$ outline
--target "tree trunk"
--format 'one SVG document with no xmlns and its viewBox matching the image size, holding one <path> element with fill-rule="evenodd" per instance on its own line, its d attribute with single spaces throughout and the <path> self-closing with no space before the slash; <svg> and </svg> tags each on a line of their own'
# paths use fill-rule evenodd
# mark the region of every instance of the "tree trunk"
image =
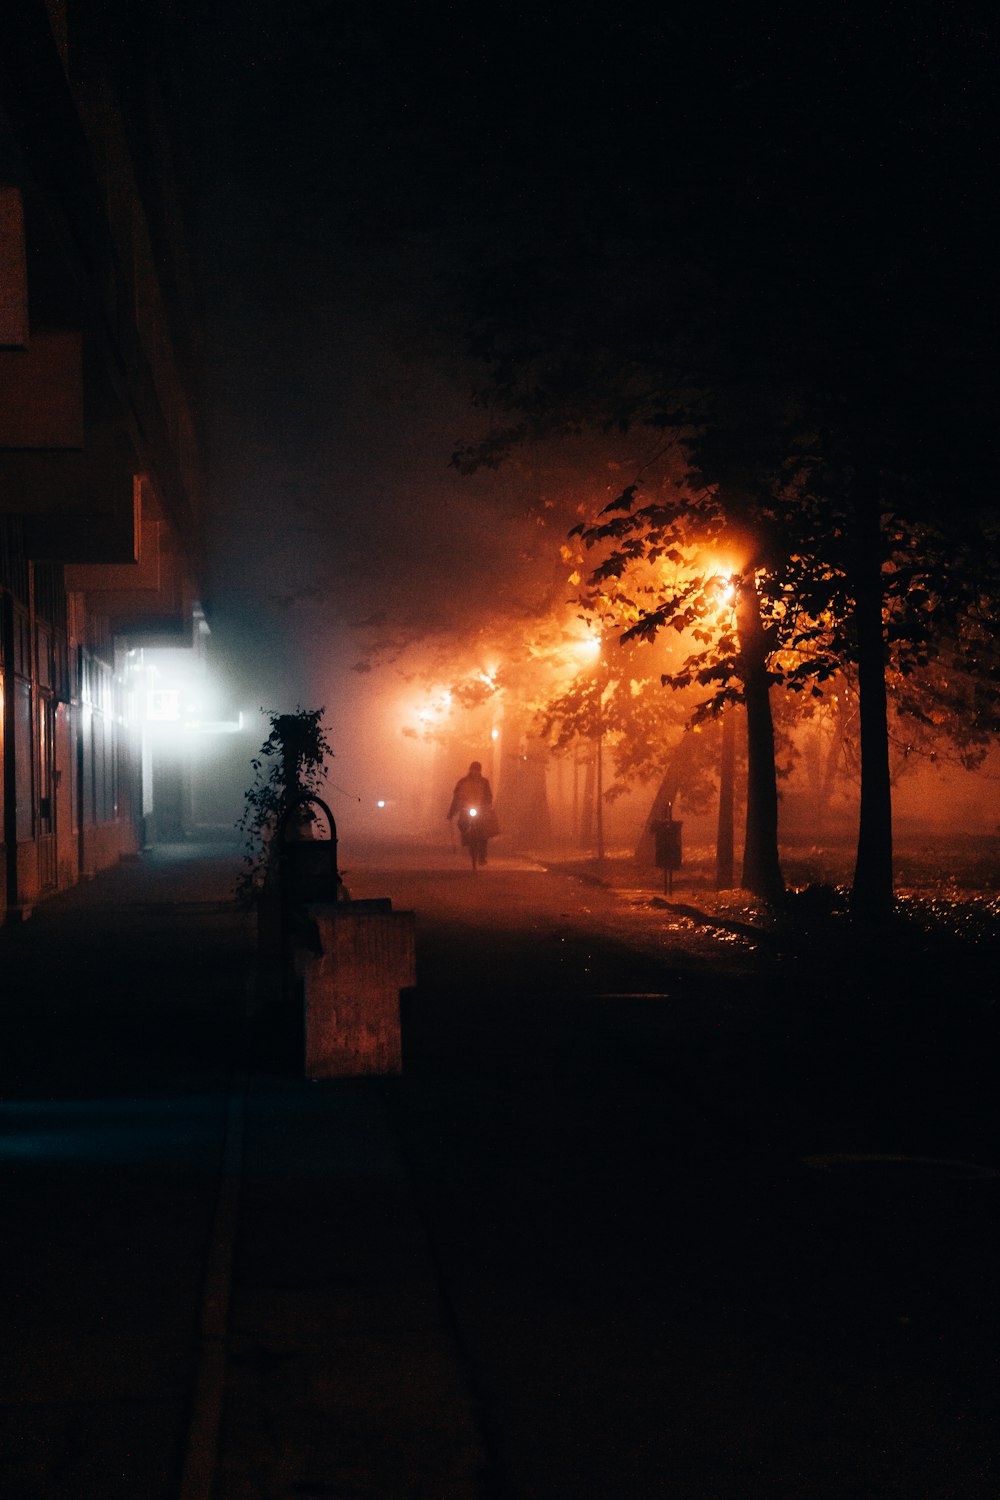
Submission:
<svg viewBox="0 0 1000 1500">
<path fill-rule="evenodd" d="M 780 901 L 785 892 L 780 865 L 777 828 L 778 816 L 774 745 L 774 731 L 767 672 L 767 647 L 755 581 L 751 573 L 740 586 L 737 603 L 737 619 L 740 641 L 740 669 L 747 715 L 747 808 L 742 881 L 744 888 L 771 904 Z"/>
<path fill-rule="evenodd" d="M 578 823 L 576 830 L 576 841 L 580 851 L 591 848 L 594 840 L 594 827 L 596 768 L 596 758 L 595 747 L 588 742 L 582 798 Z"/>
<path fill-rule="evenodd" d="M 883 622 L 882 547 L 878 497 L 874 494 L 859 497 L 854 565 L 860 721 L 861 793 L 858 845 L 852 895 L 852 912 L 861 919 L 877 923 L 889 915 L 893 900 L 893 865 L 892 816 L 885 669 L 885 638 Z"/>
<path fill-rule="evenodd" d="M 716 890 L 730 890 L 734 884 L 734 790 L 735 768 L 735 705 L 730 703 L 723 710 L 719 786 L 719 799 L 716 850 Z"/>
</svg>

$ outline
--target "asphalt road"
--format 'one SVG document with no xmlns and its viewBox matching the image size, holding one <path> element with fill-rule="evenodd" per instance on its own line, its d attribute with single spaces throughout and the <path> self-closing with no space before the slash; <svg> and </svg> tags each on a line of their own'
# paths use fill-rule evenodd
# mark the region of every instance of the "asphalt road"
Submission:
<svg viewBox="0 0 1000 1500">
<path fill-rule="evenodd" d="M 918 1497 L 972 1500 L 997 1493 L 997 1235 L 1000 1195 L 989 1100 L 960 1111 L 953 1073 L 902 1070 L 892 1049 L 814 1022 L 837 998 L 858 1009 L 843 983 L 689 924 L 637 892 L 610 891 L 504 858 L 475 875 L 450 851 L 341 852 L 350 891 L 418 912 L 418 985 L 403 997 L 403 1077 L 310 1084 L 297 1071 L 295 1017 L 259 1003 L 252 928 L 228 903 L 232 861 L 162 850 L 41 907 L 27 927 L 0 932 L 3 1191 L 0 1201 L 4 1343 L 0 1493 L 9 1498 L 248 1500 L 336 1495 L 344 1500 L 615 1500 L 619 1497 Z"/>
</svg>

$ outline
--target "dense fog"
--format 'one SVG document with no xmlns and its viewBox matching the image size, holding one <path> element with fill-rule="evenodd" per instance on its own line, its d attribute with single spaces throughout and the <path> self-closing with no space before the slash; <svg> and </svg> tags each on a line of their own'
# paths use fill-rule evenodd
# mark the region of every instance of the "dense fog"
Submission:
<svg viewBox="0 0 1000 1500">
<path fill-rule="evenodd" d="M 597 439 L 515 448 L 500 467 L 462 475 L 450 458 L 496 420 L 472 399 L 484 376 L 470 353 L 454 288 L 476 263 L 529 253 L 537 230 L 573 277 L 580 232 L 597 225 L 613 255 L 625 250 L 618 215 L 641 205 L 635 221 L 690 235 L 699 257 L 728 223 L 717 168 L 741 191 L 745 171 L 775 169 L 770 137 L 790 138 L 768 80 L 795 42 L 736 31 L 723 59 L 736 113 L 707 122 L 697 66 L 655 67 L 629 27 L 601 23 L 603 50 L 596 55 L 587 26 L 563 26 L 556 12 L 529 18 L 347 12 L 304 3 L 178 11 L 175 102 L 189 169 L 186 191 L 205 327 L 201 419 L 211 463 L 211 508 L 206 522 L 208 662 L 229 722 L 242 713 L 244 728 L 203 749 L 198 802 L 207 824 L 235 823 L 268 712 L 324 706 L 334 758 L 328 790 L 343 839 L 448 839 L 444 816 L 452 784 L 474 757 L 495 783 L 507 845 L 594 850 L 597 752 L 605 790 L 604 831 L 609 849 L 633 849 L 684 733 L 677 699 L 642 767 L 617 784 L 621 733 L 578 734 L 554 751 L 537 711 L 586 671 L 577 598 L 587 571 L 565 551 L 570 526 L 593 517 L 646 457 L 637 443 Z M 940 716 L 933 725 L 891 722 L 894 823 L 899 838 L 996 833 L 1000 816 L 997 753 L 963 745 Z M 857 715 L 843 696 L 836 724 L 827 699 L 809 716 L 775 696 L 781 840 L 803 846 L 852 843 L 857 830 Z M 673 811 L 692 849 L 713 843 L 718 792 L 717 723 L 699 725 L 698 753 L 674 769 Z M 657 42 L 690 59 L 715 43 L 694 18 L 676 17 Z M 835 143 L 825 116 L 819 143 L 835 171 L 856 171 L 857 154 L 848 133 Z M 749 197 L 772 227 L 786 222 L 777 176 Z M 920 132 L 894 143 L 904 167 L 924 167 Z M 670 167 L 648 203 L 649 151 Z M 632 113 L 605 92 L 613 80 L 628 79 Z M 757 136 L 744 138 L 735 127 L 755 100 Z M 828 211 L 819 188 L 809 210 L 826 235 Z M 744 765 L 737 752 L 737 840 Z M 649 679 L 664 666 L 651 646 Z"/>
</svg>

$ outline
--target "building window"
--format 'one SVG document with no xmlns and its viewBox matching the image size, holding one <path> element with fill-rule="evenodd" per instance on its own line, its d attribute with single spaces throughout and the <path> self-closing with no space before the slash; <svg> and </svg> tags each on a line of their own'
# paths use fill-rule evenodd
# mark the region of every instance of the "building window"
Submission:
<svg viewBox="0 0 1000 1500">
<path fill-rule="evenodd" d="M 14 714 L 15 802 L 16 836 L 19 842 L 32 840 L 34 832 L 33 784 L 32 690 L 30 682 L 17 678 L 14 683 Z"/>
</svg>

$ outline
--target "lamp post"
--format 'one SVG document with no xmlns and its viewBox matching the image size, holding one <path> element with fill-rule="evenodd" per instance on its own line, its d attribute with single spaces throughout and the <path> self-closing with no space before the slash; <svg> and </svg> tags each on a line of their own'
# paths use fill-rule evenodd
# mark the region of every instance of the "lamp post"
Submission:
<svg viewBox="0 0 1000 1500">
<path fill-rule="evenodd" d="M 596 748 L 596 797 L 595 820 L 597 847 L 597 860 L 599 865 L 603 866 L 605 856 L 603 806 L 603 734 L 604 730 L 603 709 L 603 698 L 605 683 L 604 677 L 599 674 L 597 685 L 597 725 Z"/>
<path fill-rule="evenodd" d="M 603 709 L 604 693 L 610 682 L 610 669 L 605 655 L 603 639 L 597 642 L 595 667 L 596 713 L 596 741 L 595 758 L 596 764 L 595 787 L 596 800 L 595 809 L 595 827 L 598 865 L 603 866 L 605 858 L 605 844 L 603 802 L 603 749 L 605 722 Z"/>
<path fill-rule="evenodd" d="M 729 701 L 723 708 L 721 716 L 721 747 L 719 771 L 719 798 L 716 845 L 716 869 L 715 888 L 720 891 L 731 889 L 734 884 L 734 787 L 735 765 L 735 704 Z M 716 581 L 721 605 L 720 622 L 733 613 L 737 598 L 736 582 L 728 566 L 724 565 L 723 570 Z"/>
<path fill-rule="evenodd" d="M 594 794 L 594 820 L 598 863 L 603 864 L 605 856 L 603 805 L 603 747 L 604 729 L 603 696 L 609 681 L 609 671 L 604 656 L 603 639 L 595 635 L 589 635 L 576 642 L 575 651 L 592 661 L 592 687 L 583 686 L 581 696 L 582 706 L 590 698 L 593 704 L 593 717 L 584 710 L 580 723 L 580 731 L 584 737 L 593 739 Z M 590 802 L 589 795 L 590 771 L 584 791 L 585 814 L 589 818 Z M 580 829 L 581 845 L 585 831 Z M 581 677 L 586 684 L 586 674 L 581 672 Z"/>
</svg>

